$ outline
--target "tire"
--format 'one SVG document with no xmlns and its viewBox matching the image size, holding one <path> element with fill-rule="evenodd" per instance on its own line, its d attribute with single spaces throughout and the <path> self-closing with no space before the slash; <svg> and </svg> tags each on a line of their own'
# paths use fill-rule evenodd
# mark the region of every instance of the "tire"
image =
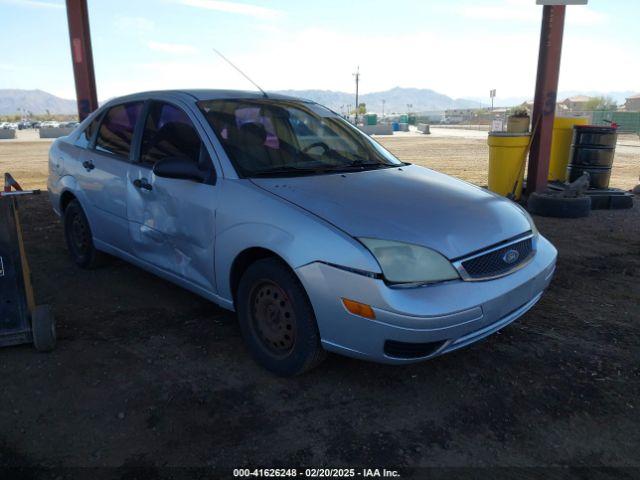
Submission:
<svg viewBox="0 0 640 480">
<path fill-rule="evenodd" d="M 591 208 L 591 197 L 587 196 L 581 196 L 574 198 L 567 198 L 544 194 L 532 193 L 528 200 L 528 210 L 533 214 L 549 217 L 568 218 L 577 218 L 586 217 L 590 214 Z"/>
<path fill-rule="evenodd" d="M 77 266 L 86 269 L 92 269 L 103 265 L 106 259 L 106 255 L 95 248 L 93 241 L 93 235 L 87 218 L 80 204 L 77 200 L 72 200 L 65 209 L 63 218 L 65 237 L 67 245 L 71 258 Z"/>
<path fill-rule="evenodd" d="M 31 317 L 32 331 L 34 347 L 41 352 L 50 352 L 55 348 L 56 342 L 56 337 L 55 320 L 53 314 L 49 305 L 41 305 L 34 308 Z"/>
<path fill-rule="evenodd" d="M 320 336 L 313 310 L 305 290 L 299 280 L 286 264 L 275 258 L 265 258 L 249 266 L 241 278 L 237 293 L 237 312 L 242 335 L 249 350 L 256 362 L 268 370 L 280 376 L 287 377 L 298 375 L 315 367 L 324 359 L 326 354 L 320 343 Z"/>
</svg>

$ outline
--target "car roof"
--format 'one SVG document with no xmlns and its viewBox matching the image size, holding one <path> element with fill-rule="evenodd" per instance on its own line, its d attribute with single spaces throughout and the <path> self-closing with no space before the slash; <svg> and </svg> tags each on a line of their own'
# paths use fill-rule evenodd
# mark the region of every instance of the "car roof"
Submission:
<svg viewBox="0 0 640 480">
<path fill-rule="evenodd" d="M 176 89 L 174 90 L 162 90 L 141 92 L 111 99 L 106 103 L 119 102 L 125 100 L 138 100 L 160 95 L 163 96 L 189 96 L 198 101 L 224 99 L 260 99 L 265 97 L 260 91 L 231 90 L 213 89 Z M 267 92 L 268 99 L 310 102 L 310 100 L 274 93 Z"/>
</svg>

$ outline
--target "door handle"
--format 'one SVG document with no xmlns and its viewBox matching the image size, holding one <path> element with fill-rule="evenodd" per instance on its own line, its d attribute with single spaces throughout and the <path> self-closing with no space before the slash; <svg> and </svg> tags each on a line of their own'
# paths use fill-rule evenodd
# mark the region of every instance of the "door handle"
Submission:
<svg viewBox="0 0 640 480">
<path fill-rule="evenodd" d="M 136 179 L 132 182 L 135 188 L 142 189 L 149 191 L 150 191 L 154 188 L 152 186 L 146 179 L 142 178 L 143 179 Z"/>
<path fill-rule="evenodd" d="M 88 171 L 90 171 L 94 169 L 95 167 L 95 165 L 90 161 L 84 161 L 82 164 L 83 167 Z"/>
</svg>

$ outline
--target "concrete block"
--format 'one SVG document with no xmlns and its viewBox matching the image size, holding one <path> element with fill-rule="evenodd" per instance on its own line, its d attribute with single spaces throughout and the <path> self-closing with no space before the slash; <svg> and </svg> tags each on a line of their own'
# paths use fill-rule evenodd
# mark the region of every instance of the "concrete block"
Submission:
<svg viewBox="0 0 640 480">
<path fill-rule="evenodd" d="M 364 125 L 359 127 L 361 131 L 369 135 L 392 135 L 393 133 L 391 124 L 378 124 L 374 125 Z"/>
<path fill-rule="evenodd" d="M 424 134 L 430 134 L 430 126 L 429 124 L 419 123 L 417 125 L 417 130 Z"/>
<path fill-rule="evenodd" d="M 39 129 L 40 138 L 57 138 L 69 135 L 73 131 L 74 127 L 45 127 Z"/>
<path fill-rule="evenodd" d="M 0 129 L 0 139 L 15 139 L 16 137 L 16 130 L 10 129 Z"/>
</svg>

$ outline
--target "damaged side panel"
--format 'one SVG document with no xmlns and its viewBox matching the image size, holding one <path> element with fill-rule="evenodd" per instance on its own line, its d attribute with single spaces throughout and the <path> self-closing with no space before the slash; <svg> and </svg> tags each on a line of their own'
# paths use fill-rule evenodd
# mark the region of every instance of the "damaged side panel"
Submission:
<svg viewBox="0 0 640 480">
<path fill-rule="evenodd" d="M 132 253 L 139 258 L 157 267 L 186 279 L 212 292 L 216 292 L 213 254 L 215 235 L 215 210 L 219 190 L 216 186 L 198 183 L 186 180 L 168 179 L 156 177 L 147 167 L 131 165 L 127 190 L 127 203 Z M 137 179 L 145 179 L 150 183 L 151 189 L 142 189 L 134 187 L 132 182 Z"/>
</svg>

